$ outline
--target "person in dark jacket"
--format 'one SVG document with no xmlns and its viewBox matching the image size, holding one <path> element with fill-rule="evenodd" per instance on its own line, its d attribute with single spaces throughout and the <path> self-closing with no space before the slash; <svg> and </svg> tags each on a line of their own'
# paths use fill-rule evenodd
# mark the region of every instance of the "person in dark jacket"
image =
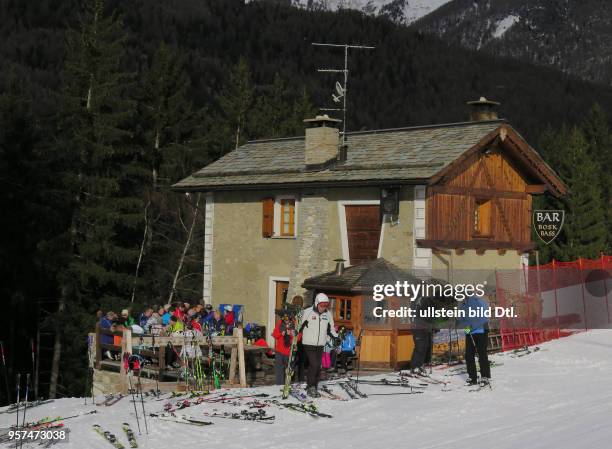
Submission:
<svg viewBox="0 0 612 449">
<path fill-rule="evenodd" d="M 473 296 L 463 302 L 460 309 L 464 311 L 466 316 L 458 320 L 458 325 L 463 327 L 466 335 L 465 346 L 465 358 L 469 378 L 466 382 L 470 385 L 476 385 L 478 382 L 475 358 L 475 354 L 478 354 L 481 377 L 481 383 L 487 385 L 490 381 L 491 375 L 487 352 L 488 338 L 488 318 L 484 316 L 484 312 L 490 307 L 484 298 Z M 479 316 L 473 317 L 469 316 L 470 311 L 477 312 Z"/>
<path fill-rule="evenodd" d="M 99 324 L 101 329 L 108 330 L 113 330 L 115 324 L 117 320 L 117 315 L 114 311 L 110 311 L 101 317 Z M 113 335 L 102 334 L 100 339 L 102 344 L 113 345 L 114 339 Z M 104 351 L 104 356 L 109 359 L 115 359 L 115 355 L 109 350 Z"/>
<path fill-rule="evenodd" d="M 413 305 L 416 315 L 413 322 L 412 333 L 414 344 L 410 367 L 413 374 L 422 375 L 428 375 L 423 365 L 427 363 L 431 363 L 433 342 L 433 335 L 437 330 L 435 323 L 434 318 L 421 316 L 422 311 L 424 314 L 430 307 L 435 309 L 436 305 L 433 299 L 428 297 L 423 297 L 416 299 Z"/>
<path fill-rule="evenodd" d="M 147 307 L 140 315 L 138 321 L 139 326 L 143 328 L 144 329 L 146 328 L 148 319 L 152 316 L 153 312 L 153 308 L 149 307 Z"/>
</svg>

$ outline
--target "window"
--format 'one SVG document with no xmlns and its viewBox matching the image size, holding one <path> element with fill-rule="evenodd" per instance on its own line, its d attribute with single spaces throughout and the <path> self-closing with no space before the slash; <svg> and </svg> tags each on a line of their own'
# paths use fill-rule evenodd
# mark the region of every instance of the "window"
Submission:
<svg viewBox="0 0 612 449">
<path fill-rule="evenodd" d="M 338 306 L 338 320 L 343 320 L 350 321 L 351 319 L 351 306 L 352 300 L 350 299 L 340 299 Z"/>
<path fill-rule="evenodd" d="M 351 320 L 352 316 L 352 302 L 353 298 L 349 297 L 337 296 L 330 296 L 330 302 L 331 300 L 330 309 L 334 315 L 334 321 L 341 325 L 347 325 L 352 326 Z"/>
<path fill-rule="evenodd" d="M 285 195 L 272 198 L 267 198 L 263 199 L 262 236 L 265 238 L 294 238 L 297 234 L 297 209 L 298 203 L 295 196 Z"/>
<path fill-rule="evenodd" d="M 295 199 L 291 198 L 285 198 L 280 200 L 280 236 L 295 236 Z"/>
<path fill-rule="evenodd" d="M 473 222 L 473 237 L 491 237 L 492 231 L 491 227 L 492 217 L 491 199 L 475 199 Z"/>
</svg>

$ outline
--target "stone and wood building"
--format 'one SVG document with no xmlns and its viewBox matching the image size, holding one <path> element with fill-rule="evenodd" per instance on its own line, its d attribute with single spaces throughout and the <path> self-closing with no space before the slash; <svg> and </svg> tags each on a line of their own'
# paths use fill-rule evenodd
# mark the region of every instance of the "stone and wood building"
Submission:
<svg viewBox="0 0 612 449">
<path fill-rule="evenodd" d="M 566 186 L 540 156 L 508 122 L 497 118 L 493 102 L 482 99 L 472 103 L 471 120 L 466 122 L 347 133 L 343 142 L 336 120 L 323 115 L 306 121 L 305 136 L 248 142 L 174 185 L 176 192 L 205 192 L 204 300 L 215 304 L 228 303 L 245 304 L 245 320 L 261 323 L 271 329 L 275 321 L 274 311 L 286 299 L 298 294 L 305 296 L 307 305 L 313 293 L 304 283 L 307 278 L 334 271 L 337 259 L 345 259 L 346 268 L 382 258 L 401 270 L 425 273 L 470 269 L 519 269 L 534 246 L 531 236 L 532 195 L 550 194 L 561 197 L 568 191 Z M 342 300 L 335 301 L 335 318 L 341 320 Z"/>
</svg>

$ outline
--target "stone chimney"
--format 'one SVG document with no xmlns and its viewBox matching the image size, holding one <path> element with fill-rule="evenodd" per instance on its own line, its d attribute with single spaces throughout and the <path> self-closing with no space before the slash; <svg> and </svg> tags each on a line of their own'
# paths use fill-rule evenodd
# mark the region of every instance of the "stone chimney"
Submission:
<svg viewBox="0 0 612 449">
<path fill-rule="evenodd" d="M 488 100 L 484 97 L 480 97 L 480 99 L 475 101 L 471 101 L 467 102 L 467 105 L 470 106 L 470 121 L 479 121 L 498 120 L 498 114 L 495 108 L 501 104 L 498 102 Z"/>
<path fill-rule="evenodd" d="M 311 165 L 322 164 L 338 157 L 340 142 L 338 124 L 341 120 L 331 118 L 327 114 L 323 115 L 319 115 L 312 119 L 303 120 L 307 127 L 305 133 L 305 165 Z"/>
</svg>

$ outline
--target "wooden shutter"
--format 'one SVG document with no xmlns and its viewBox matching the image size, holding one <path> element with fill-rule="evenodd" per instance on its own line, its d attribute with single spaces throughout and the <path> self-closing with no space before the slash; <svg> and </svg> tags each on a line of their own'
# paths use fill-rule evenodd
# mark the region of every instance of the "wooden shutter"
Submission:
<svg viewBox="0 0 612 449">
<path fill-rule="evenodd" d="M 263 217 L 262 220 L 262 235 L 265 239 L 273 236 L 274 226 L 274 198 L 265 198 L 262 202 Z"/>
</svg>

